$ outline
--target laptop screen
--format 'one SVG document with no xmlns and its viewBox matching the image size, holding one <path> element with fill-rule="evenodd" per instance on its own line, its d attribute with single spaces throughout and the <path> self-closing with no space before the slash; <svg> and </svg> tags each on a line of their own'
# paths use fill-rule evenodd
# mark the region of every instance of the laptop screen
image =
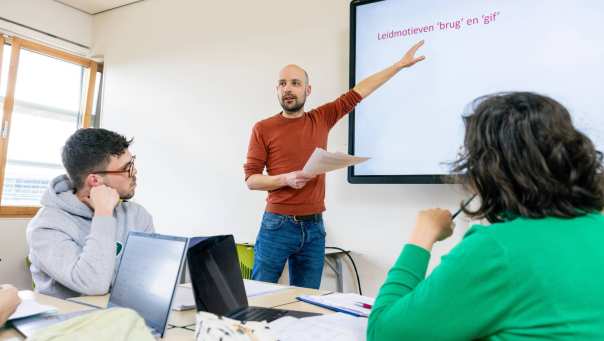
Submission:
<svg viewBox="0 0 604 341">
<path fill-rule="evenodd" d="M 123 307 L 133 309 L 143 317 L 147 325 L 160 335 L 164 332 L 171 306 L 173 295 L 178 279 L 187 243 L 187 238 L 135 232 L 130 232 L 128 236 L 116 278 L 112 289 L 108 307 Z"/>
<path fill-rule="evenodd" d="M 227 315 L 248 306 L 248 302 L 242 277 L 239 266 L 234 239 L 232 235 L 210 237 L 200 241 L 195 245 L 188 248 L 187 257 L 196 306 L 198 311 L 205 311 L 219 315 Z"/>
</svg>

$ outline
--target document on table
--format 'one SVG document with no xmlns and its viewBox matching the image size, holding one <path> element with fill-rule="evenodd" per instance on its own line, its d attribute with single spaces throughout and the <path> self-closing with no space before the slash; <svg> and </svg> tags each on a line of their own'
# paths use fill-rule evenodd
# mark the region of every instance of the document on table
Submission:
<svg viewBox="0 0 604 341">
<path fill-rule="evenodd" d="M 331 171 L 347 167 L 367 161 L 369 157 L 358 157 L 338 152 L 334 153 L 328 152 L 320 148 L 316 148 L 307 161 L 303 168 L 303 172 L 308 175 L 319 175 Z"/>
<path fill-rule="evenodd" d="M 192 309 L 196 307 L 195 301 L 191 285 L 178 285 L 176 288 L 172 304 L 172 310 L 180 311 Z"/>
<path fill-rule="evenodd" d="M 374 302 L 374 298 L 351 293 L 331 293 L 333 294 L 321 295 L 302 295 L 297 297 L 299 300 L 339 312 L 345 313 L 356 316 L 364 317 L 368 317 Z"/>
<path fill-rule="evenodd" d="M 331 314 L 304 318 L 300 319 L 288 316 L 279 319 L 269 324 L 271 330 L 280 341 L 304 341 L 308 340 L 319 341 L 362 341 L 366 340 L 367 319 L 339 313 Z"/>
<path fill-rule="evenodd" d="M 27 290 L 19 291 L 19 296 L 22 300 L 16 310 L 7 320 L 12 320 L 45 313 L 53 313 L 58 311 L 54 306 L 44 305 L 38 303 L 34 300 L 32 291 Z"/>
<path fill-rule="evenodd" d="M 190 284 L 182 284 L 177 286 L 171 309 L 179 311 L 192 309 L 196 307 L 192 288 Z M 277 284 L 263 282 L 244 279 L 244 287 L 248 298 L 280 291 L 292 288 L 291 287 Z"/>
<path fill-rule="evenodd" d="M 244 284 L 246 292 L 247 297 L 253 297 L 280 291 L 292 288 L 289 286 L 282 285 L 264 282 L 244 279 Z"/>
</svg>

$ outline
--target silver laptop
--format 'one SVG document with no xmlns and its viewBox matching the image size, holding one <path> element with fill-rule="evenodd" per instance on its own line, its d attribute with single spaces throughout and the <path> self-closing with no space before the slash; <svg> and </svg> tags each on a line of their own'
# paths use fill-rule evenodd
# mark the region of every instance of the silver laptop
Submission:
<svg viewBox="0 0 604 341">
<path fill-rule="evenodd" d="M 117 307 L 131 308 L 143 317 L 147 325 L 155 336 L 163 337 L 167 324 L 176 286 L 183 263 L 188 240 L 188 238 L 136 232 L 130 232 L 127 239 L 116 277 L 112 287 L 108 308 Z M 13 326 L 26 337 L 31 336 L 37 330 L 95 310 L 91 309 L 74 313 L 54 315 L 40 315 L 12 321 Z"/>
</svg>

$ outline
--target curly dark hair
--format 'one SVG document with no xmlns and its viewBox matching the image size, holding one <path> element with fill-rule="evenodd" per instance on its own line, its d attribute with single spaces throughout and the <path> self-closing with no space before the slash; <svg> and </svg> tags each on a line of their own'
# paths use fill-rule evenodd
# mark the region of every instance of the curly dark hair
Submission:
<svg viewBox="0 0 604 341">
<path fill-rule="evenodd" d="M 75 190 L 79 190 L 83 187 L 85 178 L 90 172 L 102 170 L 106 167 L 110 160 L 110 156 L 121 156 L 127 149 L 134 139 L 127 140 L 124 136 L 108 130 L 99 128 L 86 128 L 78 130 L 67 139 L 62 151 L 62 161 Z"/>
<path fill-rule="evenodd" d="M 465 130 L 464 149 L 457 160 L 452 163 L 454 173 L 462 175 L 463 182 L 469 190 L 478 193 L 482 199 L 479 207 L 473 211 L 467 208 L 462 209 L 469 216 L 480 219 L 484 218 L 493 223 L 516 217 L 541 218 L 548 216 L 570 218 L 602 210 L 604 205 L 602 152 L 596 150 L 591 140 L 573 126 L 570 115 L 566 108 L 552 98 L 529 92 L 513 92 L 489 95 L 474 100 L 472 113 L 464 117 Z"/>
</svg>

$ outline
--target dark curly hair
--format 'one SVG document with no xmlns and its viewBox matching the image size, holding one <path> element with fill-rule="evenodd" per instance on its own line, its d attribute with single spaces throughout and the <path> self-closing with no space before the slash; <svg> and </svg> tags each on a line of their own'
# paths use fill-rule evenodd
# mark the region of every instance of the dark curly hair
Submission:
<svg viewBox="0 0 604 341">
<path fill-rule="evenodd" d="M 84 184 L 84 180 L 89 173 L 95 171 L 103 170 L 109 162 L 111 156 L 121 156 L 127 149 L 133 140 L 128 140 L 123 136 L 109 130 L 98 128 L 85 128 L 78 130 L 72 135 L 68 139 L 62 150 L 62 161 L 75 190 L 81 189 Z"/>
<path fill-rule="evenodd" d="M 464 117 L 465 130 L 464 149 L 457 160 L 453 162 L 453 173 L 460 174 L 468 189 L 479 194 L 482 200 L 480 206 L 474 211 L 464 207 L 464 212 L 472 217 L 497 222 L 515 217 L 542 218 L 547 216 L 570 218 L 602 210 L 604 205 L 602 153 L 596 150 L 591 140 L 573 126 L 570 115 L 566 108 L 552 98 L 530 92 L 513 92 L 484 96 L 474 101 L 472 113 Z"/>
</svg>

